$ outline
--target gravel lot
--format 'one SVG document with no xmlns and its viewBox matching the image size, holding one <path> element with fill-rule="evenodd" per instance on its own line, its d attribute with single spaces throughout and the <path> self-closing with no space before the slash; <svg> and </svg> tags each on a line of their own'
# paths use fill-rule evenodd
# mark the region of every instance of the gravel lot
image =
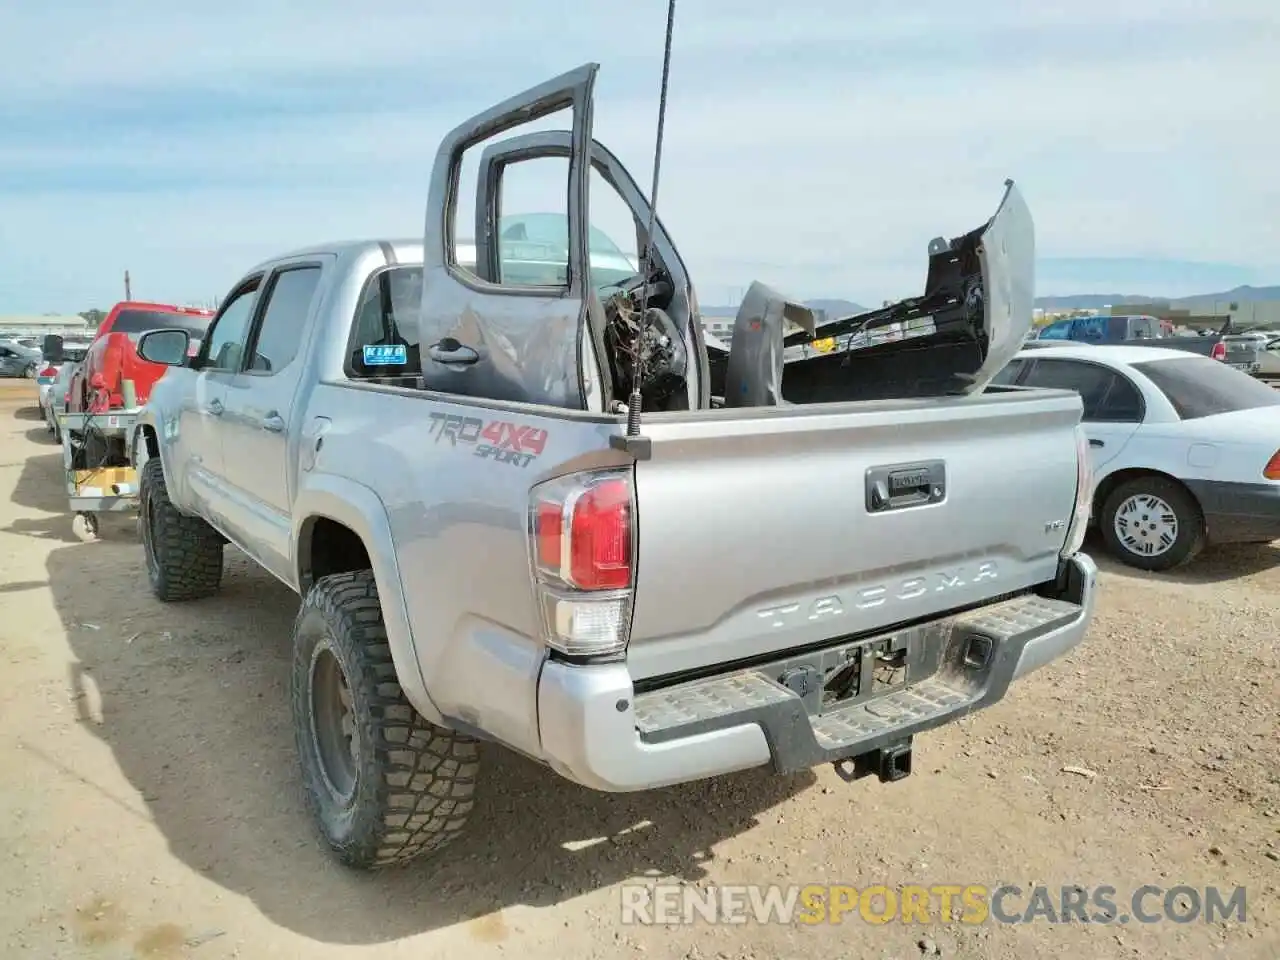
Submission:
<svg viewBox="0 0 1280 960">
<path fill-rule="evenodd" d="M 6 958 L 446 957 L 867 958 L 1268 958 L 1280 957 L 1280 734 L 1276 727 L 1280 692 L 1280 545 L 1211 552 L 1177 576 L 1147 577 L 1106 564 L 1101 614 L 1083 648 L 1015 687 L 1002 704 L 919 741 L 915 775 L 899 784 L 842 783 L 828 767 L 788 779 L 757 773 L 635 796 L 594 795 L 498 749 L 488 750 L 485 789 L 469 836 L 446 863 L 363 877 L 334 866 L 314 840 L 299 797 L 287 698 L 288 643 L 297 598 L 229 549 L 224 594 L 210 601 L 164 608 L 149 596 L 132 521 L 109 523 L 97 544 L 75 541 L 62 487 L 60 456 L 37 416 L 32 382 L 0 382 L 0 955 Z M 836 926 L 620 926 L 620 883 L 646 875 L 709 883 L 987 884 L 1114 885 L 1121 898 L 1142 884 L 1247 887 L 1245 923 L 870 925 L 855 916 Z"/>
</svg>

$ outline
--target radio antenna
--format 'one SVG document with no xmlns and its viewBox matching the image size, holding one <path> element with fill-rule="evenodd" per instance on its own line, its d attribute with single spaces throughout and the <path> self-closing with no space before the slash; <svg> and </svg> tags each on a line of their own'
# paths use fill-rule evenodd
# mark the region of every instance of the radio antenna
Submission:
<svg viewBox="0 0 1280 960">
<path fill-rule="evenodd" d="M 643 339 L 648 306 L 657 206 L 671 58 L 675 7 L 677 0 L 669 0 L 666 24 L 666 29 L 651 190 L 649 201 L 649 218 L 641 264 L 642 289 L 639 322 L 632 357 L 632 387 L 628 403 L 627 436 L 638 436 L 642 403 L 641 391 Z"/>
</svg>

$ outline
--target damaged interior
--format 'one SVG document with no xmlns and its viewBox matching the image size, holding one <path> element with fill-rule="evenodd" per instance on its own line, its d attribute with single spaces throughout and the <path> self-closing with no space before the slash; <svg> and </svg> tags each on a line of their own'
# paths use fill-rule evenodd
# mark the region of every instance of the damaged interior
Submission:
<svg viewBox="0 0 1280 960">
<path fill-rule="evenodd" d="M 767 385 L 762 402 L 806 404 L 839 401 L 912 398 L 964 394 L 981 388 L 1013 357 L 1030 327 L 1033 247 L 1030 217 L 1010 182 L 1000 208 L 988 223 L 952 240 L 937 238 L 930 243 L 924 294 L 788 335 L 768 314 L 769 304 L 763 294 L 747 295 L 737 317 L 730 349 L 710 349 L 712 392 L 733 407 L 740 397 L 759 395 L 761 383 Z M 836 340 L 836 349 L 783 362 L 781 349 L 828 338 Z M 758 344 L 758 327 L 767 335 L 767 357 L 756 357 L 765 349 Z M 730 357 L 748 351 L 746 365 Z M 1011 255 L 1008 240 L 1011 234 L 1018 239 Z"/>
<path fill-rule="evenodd" d="M 1011 182 L 992 220 L 959 238 L 932 241 L 923 295 L 815 328 L 811 310 L 762 283 L 753 284 L 741 306 L 729 347 L 706 341 L 697 314 L 693 284 L 674 244 L 623 165 L 589 134 L 596 65 L 590 63 L 503 103 L 457 128 L 440 146 L 428 208 L 421 302 L 414 329 L 384 327 L 379 341 L 406 345 L 403 366 L 368 372 L 444 393 L 624 414 L 637 392 L 644 412 L 952 395 L 980 390 L 1019 348 L 1030 325 L 1034 249 L 1030 216 Z M 560 228 L 541 230 L 547 216 L 503 210 L 507 172 L 528 161 L 553 157 L 567 160 L 567 211 Z M 639 256 L 627 259 L 589 220 L 591 172 L 631 212 Z M 460 210 L 459 171 L 464 150 L 484 143 L 474 207 L 475 247 L 466 251 L 451 238 Z M 512 129 L 564 110 L 573 110 L 573 128 L 497 138 Z M 820 338 L 835 338 L 837 350 L 784 362 L 784 349 Z"/>
</svg>

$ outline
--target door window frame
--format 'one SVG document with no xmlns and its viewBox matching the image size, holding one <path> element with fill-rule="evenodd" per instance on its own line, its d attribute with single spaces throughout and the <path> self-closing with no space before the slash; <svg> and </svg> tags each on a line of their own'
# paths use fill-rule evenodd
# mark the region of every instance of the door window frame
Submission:
<svg viewBox="0 0 1280 960">
<path fill-rule="evenodd" d="M 246 353 L 242 347 L 238 369 L 223 368 L 211 365 L 209 361 L 209 353 L 216 329 L 230 307 L 252 288 L 258 295 L 242 335 L 242 346 L 246 342 L 264 302 L 261 296 L 268 271 L 258 271 L 243 278 L 233 289 L 218 312 L 210 322 L 199 350 L 189 365 L 196 371 L 232 375 L 239 373 L 244 365 Z"/>
<path fill-rule="evenodd" d="M 598 65 L 588 64 L 540 84 L 472 118 L 449 134 L 440 146 L 433 175 L 424 258 L 424 282 L 428 283 L 438 249 L 446 275 L 467 289 L 486 296 L 546 298 L 549 294 L 585 302 L 589 297 L 589 256 L 585 225 L 589 223 L 589 181 L 593 94 Z M 461 209 L 461 170 L 467 150 L 483 145 L 501 145 L 500 137 L 518 128 L 530 126 L 565 112 L 570 112 L 573 148 L 570 154 L 566 184 L 569 249 L 567 284 L 560 286 L 502 284 L 483 279 L 462 267 L 457 260 L 456 226 Z M 501 169 L 488 171 L 497 178 L 489 183 L 477 181 L 475 200 L 500 192 Z M 478 264 L 485 237 L 475 236 Z M 486 226 L 496 228 L 497 216 L 490 210 Z M 434 207 L 436 195 L 442 198 L 440 208 Z M 522 162 L 513 156 L 509 162 Z"/>
<path fill-rule="evenodd" d="M 311 319 L 324 275 L 324 263 L 320 260 L 301 260 L 275 266 L 264 274 L 259 289 L 259 301 L 256 305 L 246 332 L 245 344 L 238 373 L 256 377 L 273 377 L 288 369 L 304 351 Z M 279 277 L 284 273 L 305 269 L 316 269 L 319 275 L 303 328 L 297 351 L 288 364 L 276 370 L 254 370 L 251 364 Z"/>
</svg>

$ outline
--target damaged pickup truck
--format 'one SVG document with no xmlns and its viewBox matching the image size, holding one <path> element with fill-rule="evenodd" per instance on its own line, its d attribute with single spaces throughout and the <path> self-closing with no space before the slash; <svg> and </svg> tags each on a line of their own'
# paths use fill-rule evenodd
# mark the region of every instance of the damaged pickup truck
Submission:
<svg viewBox="0 0 1280 960">
<path fill-rule="evenodd" d="M 590 133 L 596 66 L 591 63 L 525 92 L 462 124 L 442 141 L 431 178 L 424 239 L 319 245 L 254 266 L 231 290 L 193 358 L 183 329 L 144 334 L 140 356 L 171 367 L 153 390 L 132 448 L 141 476 L 141 531 L 151 589 L 164 602 L 210 596 L 220 588 L 224 544 L 232 543 L 303 597 L 293 634 L 292 711 L 306 797 L 322 836 L 341 861 L 364 869 L 438 851 L 464 829 L 481 775 L 477 740 L 497 741 L 596 791 L 637 791 L 766 765 L 783 774 L 831 762 L 846 779 L 909 775 L 914 737 L 1001 700 L 1012 683 L 1080 643 L 1094 611 L 1096 569 L 1080 548 L 1091 502 L 1088 454 L 1075 393 L 987 386 L 1021 344 L 1031 319 L 1033 236 L 1028 210 L 1011 184 L 990 221 L 955 241 L 934 243 L 931 299 L 903 308 L 933 315 L 934 331 L 879 364 L 857 364 L 790 398 L 781 377 L 784 321 L 813 326 L 804 308 L 758 284 L 745 303 L 716 389 L 689 271 L 668 234 L 627 171 Z M 566 165 L 565 249 L 531 245 L 503 209 L 511 171 L 546 158 Z M 587 210 L 609 199 L 629 209 L 643 260 L 597 255 Z M 480 151 L 476 196 L 461 196 L 459 167 L 471 147 Z M 568 130 L 505 134 L 562 110 L 573 115 Z M 462 201 L 473 203 L 475 242 L 469 257 L 456 237 Z M 817 485 L 845 496 L 806 496 Z"/>
</svg>

